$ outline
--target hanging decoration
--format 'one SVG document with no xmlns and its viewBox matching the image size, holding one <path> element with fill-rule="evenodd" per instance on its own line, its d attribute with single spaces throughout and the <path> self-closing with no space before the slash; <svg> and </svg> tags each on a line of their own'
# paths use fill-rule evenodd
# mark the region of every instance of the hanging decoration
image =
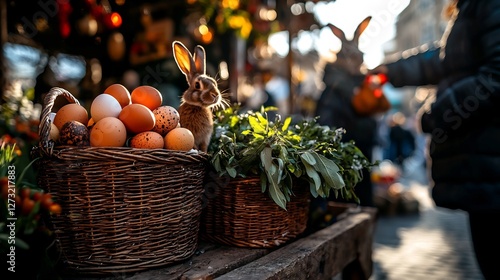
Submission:
<svg viewBox="0 0 500 280">
<path fill-rule="evenodd" d="M 115 12 L 113 12 L 105 15 L 104 19 L 104 23 L 108 29 L 115 29 L 121 26 L 122 22 L 122 19 L 119 13 Z"/>
<path fill-rule="evenodd" d="M 96 34 L 98 30 L 98 23 L 94 17 L 90 14 L 88 14 L 79 20 L 78 23 L 79 32 L 84 35 L 92 37 L 92 36 L 96 35 Z"/>
<path fill-rule="evenodd" d="M 115 61 L 119 61 L 120 60 L 124 57 L 126 50 L 125 42 L 122 33 L 118 32 L 114 32 L 109 38 L 107 43 L 107 47 L 109 58 Z"/>
<path fill-rule="evenodd" d="M 60 33 L 63 38 L 68 38 L 71 32 L 71 25 L 69 19 L 69 17 L 73 10 L 72 5 L 71 7 L 70 1 L 58 1 L 57 0 L 59 13 L 58 14 Z"/>
<path fill-rule="evenodd" d="M 100 1 L 100 4 L 97 4 L 95 0 L 86 0 L 87 5 L 90 11 L 90 15 L 98 22 L 100 32 L 104 29 L 111 30 L 115 30 L 121 26 L 123 20 L 121 16 L 118 12 L 113 12 L 109 1 L 105 0 Z"/>
</svg>

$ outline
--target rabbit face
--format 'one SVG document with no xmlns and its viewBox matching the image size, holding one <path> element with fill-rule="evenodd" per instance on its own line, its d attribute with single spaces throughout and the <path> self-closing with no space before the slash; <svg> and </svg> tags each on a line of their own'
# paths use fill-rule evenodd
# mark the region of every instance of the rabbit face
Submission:
<svg viewBox="0 0 500 280">
<path fill-rule="evenodd" d="M 189 90 L 188 88 L 183 95 L 183 101 L 192 105 L 207 107 L 215 106 L 221 102 L 221 95 L 219 91 L 215 80 L 207 75 L 202 74 L 194 77 L 190 84 Z"/>
<path fill-rule="evenodd" d="M 368 25 L 371 20 L 371 15 L 362 21 L 357 27 L 354 34 L 352 40 L 348 40 L 345 35 L 343 31 L 339 28 L 332 24 L 328 24 L 328 26 L 336 37 L 339 38 L 342 44 L 341 50 L 337 54 L 337 59 L 336 63 L 342 66 L 352 74 L 357 74 L 360 72 L 360 68 L 364 61 L 363 54 L 359 49 L 358 42 L 359 44 L 359 38 L 366 29 Z"/>
<path fill-rule="evenodd" d="M 174 54 L 174 58 L 179 68 L 186 77 L 189 86 L 182 96 L 182 102 L 185 103 L 196 106 L 207 107 L 212 107 L 221 103 L 222 99 L 221 94 L 218 88 L 216 80 L 206 74 L 205 59 L 205 52 L 204 48 L 200 46 L 196 46 L 193 55 L 189 51 L 182 43 L 175 41 L 173 44 Z"/>
<path fill-rule="evenodd" d="M 349 41 L 343 41 L 342 44 L 342 49 L 337 54 L 337 63 L 342 65 L 345 68 L 352 74 L 358 74 L 362 65 L 364 61 L 364 54 L 358 49 L 356 45 Z"/>
</svg>

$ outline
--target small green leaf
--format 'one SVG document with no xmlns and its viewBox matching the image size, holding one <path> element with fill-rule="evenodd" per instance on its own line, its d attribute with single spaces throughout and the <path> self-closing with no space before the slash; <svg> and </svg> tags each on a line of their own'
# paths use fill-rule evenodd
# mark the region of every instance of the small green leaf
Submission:
<svg viewBox="0 0 500 280">
<path fill-rule="evenodd" d="M 272 111 L 277 111 L 278 109 L 277 107 L 273 106 L 267 106 L 269 107 L 265 107 L 263 111 L 265 112 Z"/>
<path fill-rule="evenodd" d="M 310 186 L 310 192 L 314 198 L 318 197 L 318 195 L 315 184 L 313 181 L 309 180 Z"/>
<path fill-rule="evenodd" d="M 267 119 L 263 117 L 263 116 L 260 112 L 256 112 L 256 115 L 258 119 L 262 126 L 267 126 L 268 124 L 268 123 Z"/>
<path fill-rule="evenodd" d="M 316 191 L 320 189 L 321 185 L 321 179 L 319 175 L 312 165 L 311 165 L 304 159 L 303 158 L 303 163 L 306 169 L 306 172 L 307 174 L 314 184 Z"/>
<path fill-rule="evenodd" d="M 236 116 L 232 116 L 230 120 L 230 127 L 232 128 L 238 124 L 239 120 L 240 119 Z"/>
<path fill-rule="evenodd" d="M 260 123 L 256 117 L 250 116 L 249 117 L 249 123 L 252 128 L 254 132 L 254 134 L 257 133 L 261 134 L 265 133 L 265 127 Z"/>
<path fill-rule="evenodd" d="M 234 178 L 236 177 L 237 173 L 236 169 L 228 166 L 226 166 L 226 170 L 231 177 Z"/>
<path fill-rule="evenodd" d="M 281 179 L 283 175 L 284 167 L 284 163 L 282 159 L 278 158 L 274 160 L 278 162 L 277 172 L 278 170 L 277 179 L 277 180 L 278 185 L 281 181 Z"/>
<path fill-rule="evenodd" d="M 261 151 L 260 155 L 261 161 L 263 166 L 266 171 L 267 172 L 272 166 L 272 150 L 270 147 L 266 147 Z"/>
<path fill-rule="evenodd" d="M 290 124 L 292 119 L 290 118 L 292 117 L 287 117 L 285 120 L 284 125 L 283 123 L 282 131 L 286 131 L 288 128 Z"/>
<path fill-rule="evenodd" d="M 286 210 L 286 199 L 284 195 L 279 188 L 275 183 L 271 181 L 270 184 L 269 190 L 269 194 L 276 204 L 285 210 Z"/>
<path fill-rule="evenodd" d="M 303 162 L 305 161 L 306 162 L 310 165 L 314 166 L 316 163 L 315 157 L 312 154 L 312 153 L 306 151 L 300 155 Z"/>
<path fill-rule="evenodd" d="M 219 155 L 215 155 L 212 162 L 214 167 L 217 172 L 220 172 L 221 170 L 220 159 Z"/>
<path fill-rule="evenodd" d="M 264 138 L 264 136 L 260 134 L 256 133 L 252 133 L 252 134 L 255 138 L 255 140 L 263 140 Z"/>
<path fill-rule="evenodd" d="M 263 194 L 266 190 L 267 186 L 267 177 L 265 173 L 266 172 L 262 172 L 260 175 L 261 189 Z"/>
<path fill-rule="evenodd" d="M 323 156 L 316 153 L 312 153 L 317 163 L 314 166 L 317 171 L 320 172 L 324 179 L 326 184 L 332 188 L 339 189 L 345 187 L 345 183 L 339 173 L 339 169 L 337 165 L 331 160 Z"/>
</svg>

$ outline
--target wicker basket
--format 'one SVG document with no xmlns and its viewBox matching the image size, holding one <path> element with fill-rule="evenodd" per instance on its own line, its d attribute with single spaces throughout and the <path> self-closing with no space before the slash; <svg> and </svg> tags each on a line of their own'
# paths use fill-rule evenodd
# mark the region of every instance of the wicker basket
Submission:
<svg viewBox="0 0 500 280">
<path fill-rule="evenodd" d="M 296 186 L 293 191 L 294 195 L 288 203 L 286 211 L 278 206 L 267 194 L 261 192 L 260 177 L 251 178 L 243 178 L 231 179 L 228 185 L 221 187 L 213 199 L 209 201 L 202 214 L 201 235 L 204 240 L 240 247 L 266 248 L 277 247 L 292 240 L 305 231 L 308 219 L 310 199 L 309 189 L 303 186 Z"/>
<path fill-rule="evenodd" d="M 203 180 L 209 157 L 204 153 L 175 152 L 163 149 L 151 150 L 122 147 L 109 148 L 65 146 L 54 147 L 54 143 L 49 140 L 50 126 L 49 116 L 56 97 L 63 96 L 71 103 L 79 103 L 69 92 L 60 88 L 52 88 L 45 99 L 40 126 L 40 145 L 34 151 L 42 158 L 38 161 L 38 185 L 52 194 L 53 200 L 62 205 L 63 214 L 51 216 L 49 220 L 49 226 L 54 232 L 65 262 L 70 271 L 86 274 L 100 274 L 133 272 L 161 266 L 186 259 L 193 255 L 197 247 L 201 209 L 201 196 L 203 192 Z"/>
</svg>

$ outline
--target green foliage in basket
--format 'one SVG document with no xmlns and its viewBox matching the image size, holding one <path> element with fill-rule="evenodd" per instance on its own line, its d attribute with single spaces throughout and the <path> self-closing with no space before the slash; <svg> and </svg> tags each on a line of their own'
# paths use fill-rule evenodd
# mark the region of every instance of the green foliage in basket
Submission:
<svg viewBox="0 0 500 280">
<path fill-rule="evenodd" d="M 346 132 L 341 128 L 336 130 L 317 124 L 317 118 L 306 120 L 293 124 L 290 117 L 283 119 L 278 113 L 273 121 L 268 118 L 268 111 L 277 111 L 276 107 L 269 107 L 263 108 L 259 111 L 250 111 L 240 112 L 239 107 L 235 105 L 217 113 L 214 122 L 214 132 L 209 149 L 212 165 L 220 176 L 228 175 L 233 178 L 237 177 L 260 176 L 262 192 L 267 191 L 276 204 L 285 209 L 293 193 L 293 180 L 302 179 L 309 182 L 311 194 L 315 197 L 328 197 L 333 190 L 333 196 L 359 202 L 358 198 L 354 192 L 355 185 L 362 179 L 362 169 L 369 168 L 373 166 L 356 146 L 354 142 L 342 142 L 342 135 Z"/>
</svg>

